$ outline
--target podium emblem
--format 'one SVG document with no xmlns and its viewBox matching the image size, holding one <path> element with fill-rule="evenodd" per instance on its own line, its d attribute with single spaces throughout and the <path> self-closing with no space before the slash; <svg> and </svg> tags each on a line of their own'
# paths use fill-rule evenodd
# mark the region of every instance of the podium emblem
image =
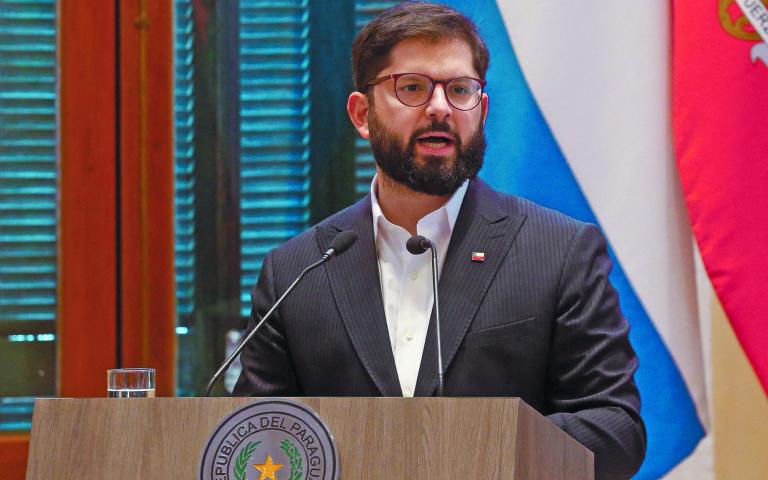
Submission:
<svg viewBox="0 0 768 480">
<path fill-rule="evenodd" d="M 292 400 L 270 398 L 260 400 L 240 408 L 233 412 L 214 430 L 203 449 L 200 462 L 199 480 L 336 480 L 340 478 L 339 457 L 335 440 L 324 421 L 306 405 Z"/>
</svg>

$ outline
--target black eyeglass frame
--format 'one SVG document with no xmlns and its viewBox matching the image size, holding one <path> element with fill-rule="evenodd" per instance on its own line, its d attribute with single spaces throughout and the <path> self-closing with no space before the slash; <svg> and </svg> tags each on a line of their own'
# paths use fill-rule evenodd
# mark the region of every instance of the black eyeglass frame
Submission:
<svg viewBox="0 0 768 480">
<path fill-rule="evenodd" d="M 476 104 L 469 108 L 462 108 L 453 104 L 446 93 L 445 97 L 447 102 L 454 108 L 463 111 L 468 111 L 477 107 L 482 102 L 482 96 L 485 91 L 487 81 L 468 76 L 455 77 L 444 80 L 436 80 L 424 74 L 413 72 L 391 74 L 375 78 L 365 85 L 366 90 L 387 80 L 393 79 L 393 89 L 395 96 L 403 105 L 416 108 L 429 102 L 435 90 L 436 86 L 442 84 L 445 91 L 448 83 L 456 80 L 465 79 L 476 81 L 480 86 L 480 93 Z M 414 105 L 409 104 L 404 102 L 398 94 L 396 85 L 398 79 L 407 75 L 419 75 L 429 80 L 431 84 L 431 88 L 424 102 Z"/>
</svg>

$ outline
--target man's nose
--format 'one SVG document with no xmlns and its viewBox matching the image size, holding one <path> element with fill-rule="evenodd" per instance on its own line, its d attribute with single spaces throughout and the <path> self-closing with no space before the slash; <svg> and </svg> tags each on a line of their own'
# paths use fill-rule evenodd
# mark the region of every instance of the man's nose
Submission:
<svg viewBox="0 0 768 480">
<path fill-rule="evenodd" d="M 453 111 L 447 100 L 445 89 L 443 85 L 439 84 L 435 86 L 431 97 L 427 104 L 426 113 L 429 118 L 439 119 L 441 120 L 449 117 Z"/>
</svg>

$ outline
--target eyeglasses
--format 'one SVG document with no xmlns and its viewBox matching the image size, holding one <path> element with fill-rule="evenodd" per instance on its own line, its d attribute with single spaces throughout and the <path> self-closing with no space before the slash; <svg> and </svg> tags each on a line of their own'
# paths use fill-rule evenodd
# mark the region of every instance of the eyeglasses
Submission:
<svg viewBox="0 0 768 480">
<path fill-rule="evenodd" d="M 390 79 L 394 80 L 394 92 L 397 99 L 406 106 L 417 107 L 426 104 L 431 98 L 436 85 L 443 84 L 447 102 L 454 108 L 465 111 L 473 109 L 480 103 L 486 82 L 472 77 L 459 77 L 446 80 L 434 80 L 426 75 L 415 73 L 398 73 L 375 78 L 365 86 L 369 88 Z"/>
</svg>

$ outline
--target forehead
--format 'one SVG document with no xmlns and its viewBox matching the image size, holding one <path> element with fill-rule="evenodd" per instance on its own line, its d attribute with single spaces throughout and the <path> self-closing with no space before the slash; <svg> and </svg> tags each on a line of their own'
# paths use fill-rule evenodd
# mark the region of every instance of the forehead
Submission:
<svg viewBox="0 0 768 480">
<path fill-rule="evenodd" d="M 380 76 L 395 73 L 403 73 L 407 72 L 422 73 L 437 79 L 445 79 L 460 76 L 468 76 L 477 77 L 478 73 L 474 70 L 472 54 L 466 42 L 460 39 L 443 39 L 435 41 L 424 39 L 409 39 L 397 43 L 390 53 L 388 66 L 380 72 Z"/>
</svg>

